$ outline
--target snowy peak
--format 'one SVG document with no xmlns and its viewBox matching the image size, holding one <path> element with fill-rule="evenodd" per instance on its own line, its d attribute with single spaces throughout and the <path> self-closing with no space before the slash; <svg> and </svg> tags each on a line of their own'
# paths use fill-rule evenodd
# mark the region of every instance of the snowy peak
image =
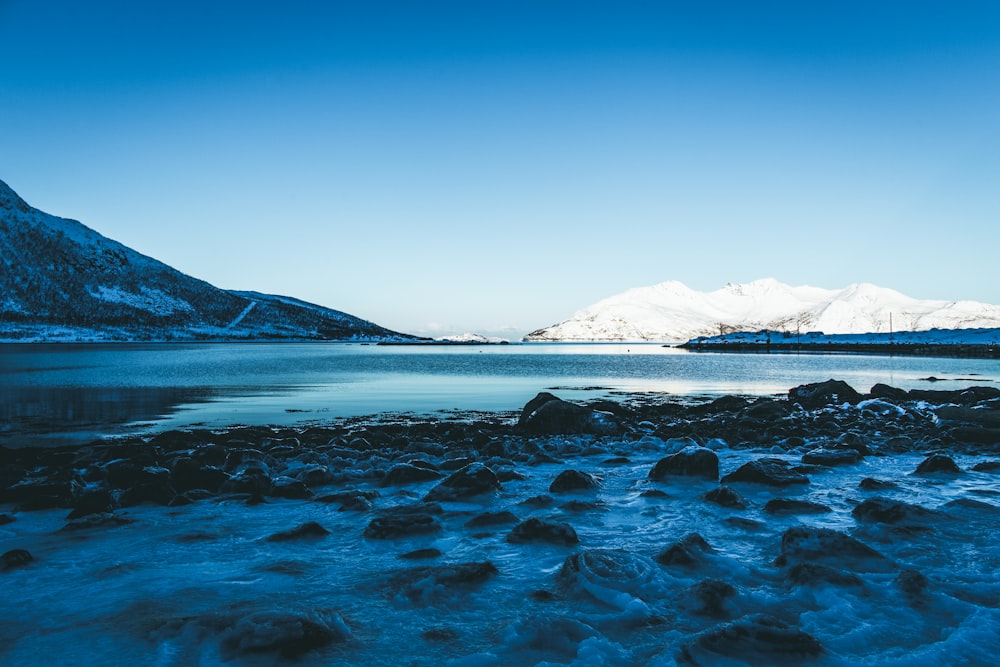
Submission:
<svg viewBox="0 0 1000 667">
<path fill-rule="evenodd" d="M 953 302 L 915 299 L 894 290 L 867 283 L 856 283 L 839 290 L 802 286 L 792 287 L 771 277 L 747 283 L 729 283 L 713 292 L 698 292 L 677 281 L 669 281 L 648 287 L 634 288 L 580 310 L 566 321 L 529 333 L 525 341 L 683 341 L 701 336 L 766 329 L 781 331 L 820 331 L 830 334 L 880 333 L 888 331 L 1000 327 L 1000 307 L 971 301 Z"/>
<path fill-rule="evenodd" d="M 105 237 L 77 221 L 60 218 L 30 207 L 6 183 L 0 182 L 0 340 L 44 341 L 49 340 L 216 340 L 300 339 L 315 340 L 397 340 L 412 339 L 351 315 L 287 297 L 219 289 Z"/>
</svg>

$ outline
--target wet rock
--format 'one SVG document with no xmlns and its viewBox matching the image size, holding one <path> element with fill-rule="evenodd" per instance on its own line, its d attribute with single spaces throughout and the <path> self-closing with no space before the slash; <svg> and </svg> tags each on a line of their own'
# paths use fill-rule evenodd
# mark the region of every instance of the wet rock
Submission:
<svg viewBox="0 0 1000 667">
<path fill-rule="evenodd" d="M 392 577 L 391 585 L 399 590 L 399 594 L 408 598 L 411 603 L 432 603 L 448 593 L 461 592 L 481 585 L 497 574 L 499 570 L 489 561 L 483 561 L 413 568 L 401 572 Z"/>
<path fill-rule="evenodd" d="M 269 542 L 283 542 L 310 539 L 322 538 L 327 536 L 331 533 L 317 522 L 308 522 L 288 530 L 275 533 L 265 539 Z"/>
<path fill-rule="evenodd" d="M 795 585 L 810 585 L 829 584 L 837 586 L 859 587 L 863 586 L 863 582 L 856 574 L 813 562 L 803 562 L 795 565 L 789 569 L 787 576 L 789 582 Z"/>
<path fill-rule="evenodd" d="M 13 484 L 4 490 L 0 491 L 0 502 L 11 503 L 16 503 L 19 509 L 29 510 L 46 509 L 59 507 L 68 508 L 72 506 L 72 487 L 68 481 L 55 480 L 28 477 Z"/>
<path fill-rule="evenodd" d="M 442 642 L 450 642 L 458 639 L 461 635 L 456 630 L 450 627 L 437 627 L 427 629 L 421 634 L 421 638 L 427 641 Z"/>
<path fill-rule="evenodd" d="M 991 461 L 985 461 L 975 464 L 972 468 L 973 471 L 980 472 L 985 472 L 992 473 L 1000 471 L 1000 461 L 993 460 Z"/>
<path fill-rule="evenodd" d="M 900 572 L 895 579 L 894 582 L 898 589 L 913 601 L 923 596 L 929 584 L 927 577 L 917 570 L 911 569 L 907 569 Z"/>
<path fill-rule="evenodd" d="M 852 517 L 861 522 L 896 524 L 905 523 L 909 524 L 926 522 L 936 517 L 937 513 L 920 506 L 899 501 L 895 501 L 880 497 L 875 497 L 864 501 L 852 510 Z"/>
<path fill-rule="evenodd" d="M 117 513 L 105 512 L 107 513 L 89 514 L 79 518 L 70 520 L 60 529 L 60 532 L 66 532 L 86 530 L 101 528 L 111 528 L 123 526 L 133 523 L 133 519 L 116 514 Z"/>
<path fill-rule="evenodd" d="M 631 459 L 625 456 L 617 456 L 605 460 L 601 462 L 601 465 L 626 465 L 631 463 Z"/>
<path fill-rule="evenodd" d="M 123 508 L 144 503 L 150 503 L 162 505 L 167 505 L 177 493 L 170 484 L 170 472 L 165 468 L 152 466 L 148 466 L 141 469 L 135 476 L 131 485 L 123 490 L 119 497 L 119 503 Z"/>
<path fill-rule="evenodd" d="M 96 488 L 83 490 L 74 498 L 73 505 L 73 509 L 67 517 L 69 519 L 76 519 L 89 514 L 112 512 L 115 507 L 115 503 L 112 495 L 109 489 Z"/>
<path fill-rule="evenodd" d="M 649 498 L 664 499 L 669 498 L 669 495 L 665 492 L 659 489 L 646 489 L 641 492 L 640 496 L 645 498 Z"/>
<path fill-rule="evenodd" d="M 544 508 L 552 506 L 556 500 L 552 496 L 545 494 L 532 496 L 524 500 L 520 504 L 528 507 L 537 508 Z"/>
<path fill-rule="evenodd" d="M 439 532 L 443 529 L 440 523 L 431 513 L 424 510 L 414 509 L 406 511 L 395 511 L 373 519 L 365 529 L 364 536 L 373 539 L 392 539 Z"/>
<path fill-rule="evenodd" d="M 563 493 L 581 491 L 590 491 L 598 488 L 598 483 L 594 476 L 588 473 L 576 470 L 565 470 L 559 474 L 549 487 L 549 493 Z"/>
<path fill-rule="evenodd" d="M 895 489 L 899 486 L 892 482 L 880 480 L 868 477 L 862 479 L 858 486 L 863 490 L 870 491 L 878 491 Z"/>
<path fill-rule="evenodd" d="M 815 637 L 768 615 L 759 614 L 745 617 L 736 621 L 715 627 L 698 636 L 695 640 L 683 647 L 678 657 L 679 664 L 698 665 L 718 664 L 721 658 L 736 660 L 741 664 L 762 665 L 797 664 L 820 657 L 825 650 Z"/>
<path fill-rule="evenodd" d="M 409 560 L 423 560 L 441 557 L 444 554 L 439 549 L 433 548 L 422 548 L 399 555 L 397 558 Z"/>
<path fill-rule="evenodd" d="M 648 558 L 619 549 L 590 549 L 568 556 L 565 560 L 561 569 L 556 578 L 557 583 L 562 590 L 590 596 L 609 606 L 621 608 L 623 603 L 620 593 L 629 593 L 629 599 L 639 596 L 647 586 L 657 575 L 657 568 Z"/>
<path fill-rule="evenodd" d="M 221 643 L 224 659 L 246 654 L 276 653 L 286 658 L 294 658 L 334 642 L 344 641 L 350 637 L 350 632 L 340 617 L 335 614 L 318 612 L 306 614 L 277 611 L 266 611 L 256 613 L 241 619 L 224 633 Z"/>
<path fill-rule="evenodd" d="M 365 511 L 370 509 L 374 506 L 372 501 L 382 496 L 379 492 L 374 490 L 367 490 L 352 489 L 343 491 L 314 498 L 318 502 L 332 504 L 336 503 L 341 505 L 340 510 L 345 511 L 355 510 L 356 511 Z"/>
<path fill-rule="evenodd" d="M 818 503 L 804 500 L 784 498 L 775 498 L 768 501 L 763 508 L 765 512 L 772 514 L 811 514 L 828 513 L 832 511 L 828 506 Z"/>
<path fill-rule="evenodd" d="M 916 470 L 916 474 L 946 473 L 953 474 L 962 474 L 961 470 L 951 457 L 943 454 L 933 454 L 920 463 Z"/>
<path fill-rule="evenodd" d="M 725 476 L 721 480 L 724 485 L 734 482 L 748 482 L 780 487 L 809 483 L 809 478 L 793 470 L 791 465 L 782 459 L 772 458 L 761 458 L 746 463 L 733 472 Z"/>
<path fill-rule="evenodd" d="M 466 466 L 452 474 L 437 485 L 425 496 L 424 501 L 453 501 L 465 499 L 485 494 L 491 494 L 501 489 L 501 484 L 492 470 L 480 463 L 474 463 Z"/>
<path fill-rule="evenodd" d="M 655 561 L 663 565 L 695 566 L 704 562 L 706 554 L 714 553 L 714 549 L 697 533 L 691 533 L 665 549 L 655 557 Z"/>
<path fill-rule="evenodd" d="M 181 457 L 173 461 L 170 470 L 170 483 L 179 494 L 194 489 L 205 489 L 216 493 L 229 478 L 228 474 L 219 468 L 201 463 L 192 457 Z"/>
<path fill-rule="evenodd" d="M 285 476 L 278 476 L 273 479 L 268 495 L 279 498 L 292 499 L 308 499 L 313 497 L 313 492 L 301 480 Z"/>
<path fill-rule="evenodd" d="M 221 488 L 221 492 L 235 494 L 248 494 L 261 497 L 269 492 L 271 487 L 271 481 L 267 471 L 259 467 L 249 467 L 242 470 L 225 481 Z"/>
<path fill-rule="evenodd" d="M 8 514 L 0 514 L 0 526 L 6 525 L 15 521 L 14 517 Z"/>
<path fill-rule="evenodd" d="M 718 456 L 714 451 L 701 447 L 687 447 L 680 451 L 659 461 L 649 473 L 649 479 L 660 480 L 672 475 L 694 477 L 707 480 L 717 480 L 719 476 Z"/>
<path fill-rule="evenodd" d="M 466 522 L 465 526 L 469 528 L 477 528 L 518 523 L 518 519 L 511 511 L 501 511 L 497 512 L 485 512 L 474 517 Z"/>
<path fill-rule="evenodd" d="M 436 470 L 429 468 L 406 463 L 394 466 L 388 471 L 382 481 L 383 486 L 394 485 L 401 485 L 436 480 L 441 478 L 442 474 Z"/>
<path fill-rule="evenodd" d="M 745 410 L 744 414 L 756 420 L 765 421 L 775 421 L 789 416 L 792 412 L 792 406 L 786 401 L 779 401 L 765 398 L 761 398 L 754 402 L 750 407 Z"/>
<path fill-rule="evenodd" d="M 851 465 L 859 463 L 863 460 L 862 454 L 854 448 L 846 448 L 836 449 L 818 448 L 810 451 L 803 455 L 802 462 L 806 464 L 813 465 L 833 466 L 842 465 Z"/>
<path fill-rule="evenodd" d="M 871 398 L 884 399 L 894 403 L 899 403 L 911 400 L 905 390 L 878 383 L 871 388 L 869 394 Z"/>
<path fill-rule="evenodd" d="M 606 504 L 600 501 L 591 501 L 575 499 L 559 505 L 560 509 L 567 512 L 580 512 L 607 511 Z"/>
<path fill-rule="evenodd" d="M 622 428 L 616 417 L 612 414 L 567 402 L 547 392 L 542 392 L 526 404 L 518 421 L 517 430 L 526 433 L 538 435 L 571 434 L 617 435 L 622 432 Z"/>
<path fill-rule="evenodd" d="M 830 529 L 805 526 L 796 526 L 785 531 L 782 537 L 780 554 L 774 563 L 779 566 L 792 566 L 799 563 L 809 562 L 847 568 L 857 572 L 885 572 L 894 570 L 893 564 L 883 555 L 874 549 L 844 533 Z"/>
<path fill-rule="evenodd" d="M 809 409 L 821 408 L 830 405 L 838 405 L 844 403 L 856 404 L 862 400 L 862 396 L 848 384 L 842 381 L 832 379 L 824 382 L 802 385 L 790 389 L 788 394 L 790 402 L 799 404 L 803 407 Z"/>
<path fill-rule="evenodd" d="M 0 555 L 0 565 L 2 565 L 2 571 L 7 571 L 19 567 L 25 566 L 34 560 L 32 556 L 27 550 L 21 549 L 12 549 Z"/>
<path fill-rule="evenodd" d="M 531 518 L 516 525 L 507 536 L 507 541 L 512 543 L 545 542 L 560 545 L 571 546 L 577 544 L 579 540 L 575 530 L 568 523 L 547 521 L 537 518 Z"/>
<path fill-rule="evenodd" d="M 687 591 L 693 602 L 693 608 L 695 613 L 716 618 L 728 617 L 732 615 L 730 600 L 735 597 L 737 592 L 734 586 L 727 582 L 716 579 L 707 579 L 697 583 Z"/>
<path fill-rule="evenodd" d="M 747 504 L 740 494 L 730 487 L 721 484 L 720 486 L 702 494 L 701 498 L 706 501 L 724 507 L 736 509 L 745 509 Z"/>
</svg>

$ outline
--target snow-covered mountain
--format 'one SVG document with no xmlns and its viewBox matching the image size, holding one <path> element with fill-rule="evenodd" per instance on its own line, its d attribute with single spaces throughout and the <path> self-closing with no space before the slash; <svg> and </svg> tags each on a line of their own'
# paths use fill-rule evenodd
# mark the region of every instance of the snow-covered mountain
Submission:
<svg viewBox="0 0 1000 667">
<path fill-rule="evenodd" d="M 413 338 L 347 314 L 287 297 L 219 289 L 105 237 L 77 221 L 60 218 L 32 208 L 5 183 L 0 180 L 0 340 L 58 341 L 145 340 L 204 340 L 305 339 L 328 340 L 397 340 Z"/>
<path fill-rule="evenodd" d="M 829 334 L 843 334 L 898 331 L 923 331 L 933 329 L 1000 328 L 1000 306 L 971 301 L 918 300 L 889 289 L 866 283 L 853 284 L 839 291 L 806 286 L 793 287 L 772 279 L 763 279 L 744 284 L 731 284 L 712 292 L 698 292 L 675 280 L 652 286 L 632 289 L 580 310 L 568 320 L 530 333 L 524 339 L 530 341 L 685 341 L 695 337 L 742 331 L 774 330 L 795 332 L 820 331 Z"/>
</svg>

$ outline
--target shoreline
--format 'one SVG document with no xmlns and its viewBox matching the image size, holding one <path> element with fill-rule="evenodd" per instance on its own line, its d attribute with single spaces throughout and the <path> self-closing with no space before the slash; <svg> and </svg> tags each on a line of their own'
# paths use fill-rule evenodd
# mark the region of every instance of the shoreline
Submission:
<svg viewBox="0 0 1000 667">
<path fill-rule="evenodd" d="M 655 398 L 648 393 L 578 405 L 542 391 L 518 412 L 459 411 L 452 416 L 424 418 L 388 413 L 320 426 L 176 430 L 76 447 L 0 449 L 0 575 L 20 596 L 0 617 L 11 664 L 45 656 L 56 665 L 83 654 L 85 665 L 176 654 L 179 664 L 225 664 L 240 667 L 293 658 L 303 667 L 331 664 L 421 665 L 584 664 L 624 665 L 785 664 L 791 645 L 799 658 L 821 667 L 892 663 L 902 651 L 921 664 L 982 664 L 993 635 L 969 637 L 964 628 L 1000 627 L 1000 576 L 995 568 L 995 530 L 1000 505 L 993 487 L 1000 471 L 1000 388 L 977 386 L 954 390 L 902 389 L 876 384 L 866 394 L 832 380 L 794 387 L 780 397 Z M 843 609 L 850 609 L 856 622 L 844 626 Z M 855 627 L 872 628 L 858 640 Z"/>
<path fill-rule="evenodd" d="M 785 343 L 749 342 L 700 342 L 696 339 L 673 347 L 699 353 L 715 352 L 720 353 L 780 354 L 799 353 L 847 353 L 863 355 L 880 355 L 893 356 L 897 355 L 957 358 L 971 358 L 1000 359 L 1000 346 L 991 345 L 939 344 L 915 343 L 848 343 L 826 342 Z"/>
</svg>

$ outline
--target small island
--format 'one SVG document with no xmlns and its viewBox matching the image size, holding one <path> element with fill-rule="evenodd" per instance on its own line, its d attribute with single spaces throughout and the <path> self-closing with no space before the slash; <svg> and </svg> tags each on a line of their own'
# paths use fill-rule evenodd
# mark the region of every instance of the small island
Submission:
<svg viewBox="0 0 1000 667">
<path fill-rule="evenodd" d="M 796 352 L 888 354 L 957 357 L 1000 358 L 1000 328 L 974 328 L 970 329 L 933 329 L 925 331 L 909 331 L 854 334 L 825 334 L 821 332 L 795 332 L 764 330 L 753 332 L 733 332 L 716 336 L 695 338 L 675 347 L 698 352 L 726 352 L 775 353 Z"/>
</svg>

